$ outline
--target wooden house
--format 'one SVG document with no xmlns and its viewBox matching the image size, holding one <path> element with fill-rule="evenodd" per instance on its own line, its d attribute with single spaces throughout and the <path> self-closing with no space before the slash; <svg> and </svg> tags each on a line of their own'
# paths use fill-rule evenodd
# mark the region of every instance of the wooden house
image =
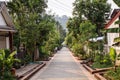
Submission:
<svg viewBox="0 0 120 80">
<path fill-rule="evenodd" d="M 0 2 L 0 49 L 6 49 L 4 48 L 12 50 L 13 48 L 13 34 L 15 31 L 13 23 L 11 18 L 8 12 L 8 10 L 5 3 L 4 2 Z"/>
</svg>

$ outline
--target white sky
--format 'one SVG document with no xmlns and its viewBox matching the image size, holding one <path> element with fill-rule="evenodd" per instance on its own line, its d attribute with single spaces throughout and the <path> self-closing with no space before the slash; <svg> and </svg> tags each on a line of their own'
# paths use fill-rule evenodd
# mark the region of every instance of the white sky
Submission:
<svg viewBox="0 0 120 80">
<path fill-rule="evenodd" d="M 47 13 L 50 13 L 49 10 L 50 12 L 51 10 L 51 14 L 60 15 L 58 16 L 66 15 L 71 17 L 72 15 L 73 5 L 72 5 L 75 0 L 48 0 L 48 4 L 47 2 L 48 6 L 47 10 L 46 8 Z M 109 3 L 113 4 L 111 5 L 114 10 L 114 8 L 118 8 L 118 6 L 112 1 L 114 0 L 108 0 L 108 4 Z M 9 0 L 0 0 L 1 1 L 11 1 Z"/>
<path fill-rule="evenodd" d="M 11 1 L 9 0 L 0 0 L 1 1 Z"/>
<path fill-rule="evenodd" d="M 46 9 L 48 13 L 49 10 L 51 10 L 53 14 L 54 13 L 57 15 L 62 16 L 63 15 L 72 16 L 72 10 L 73 8 L 72 3 L 76 0 L 48 0 L 48 8 Z"/>
<path fill-rule="evenodd" d="M 53 14 L 61 16 L 63 15 L 66 15 L 71 17 L 72 16 L 72 12 L 73 8 L 72 3 L 76 0 L 48 0 L 48 4 L 47 2 L 48 6 L 47 10 L 46 8 L 47 13 L 49 13 L 48 10 L 49 12 L 51 9 L 51 14 L 55 13 Z M 108 0 L 108 4 L 109 3 L 113 4 L 111 5 L 114 10 L 114 8 L 118 8 L 118 6 L 112 1 L 114 0 Z"/>
</svg>

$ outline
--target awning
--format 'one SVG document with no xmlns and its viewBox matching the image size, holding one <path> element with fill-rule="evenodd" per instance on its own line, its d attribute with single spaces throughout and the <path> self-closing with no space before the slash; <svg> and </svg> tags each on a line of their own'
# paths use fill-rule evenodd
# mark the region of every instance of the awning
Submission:
<svg viewBox="0 0 120 80">
<path fill-rule="evenodd" d="M 9 32 L 18 32 L 15 30 L 10 30 L 4 29 L 0 29 L 0 31 Z"/>
<path fill-rule="evenodd" d="M 16 30 L 12 27 L 4 26 L 0 26 L 0 31 L 7 32 L 17 32 L 17 30 Z"/>
</svg>

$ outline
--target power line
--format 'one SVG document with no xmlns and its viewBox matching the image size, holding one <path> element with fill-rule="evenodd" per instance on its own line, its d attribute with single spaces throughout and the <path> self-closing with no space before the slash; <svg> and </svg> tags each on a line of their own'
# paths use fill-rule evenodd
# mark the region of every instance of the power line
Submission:
<svg viewBox="0 0 120 80">
<path fill-rule="evenodd" d="M 55 8 L 53 5 L 49 4 L 50 6 L 54 7 L 54 9 L 58 11 L 59 8 L 59 11 L 64 12 L 71 13 L 71 12 L 63 8 L 56 6 Z"/>
<path fill-rule="evenodd" d="M 65 7 L 53 6 L 53 4 L 48 4 L 51 6 L 57 9 L 58 11 L 58 9 L 62 11 L 65 11 L 70 12 L 72 10 L 68 11 L 70 10 L 63 8 Z M 53 3 L 54 3 L 54 2 L 53 1 Z"/>
<path fill-rule="evenodd" d="M 55 1 L 55 2 L 51 0 L 53 3 L 57 4 L 62 8 L 68 10 L 66 9 L 71 10 L 70 8 L 66 7 L 64 7 L 59 3 Z"/>
<path fill-rule="evenodd" d="M 64 6 L 68 8 L 72 8 L 72 7 L 59 1 L 60 0 L 54 0 L 56 1 Z"/>
</svg>

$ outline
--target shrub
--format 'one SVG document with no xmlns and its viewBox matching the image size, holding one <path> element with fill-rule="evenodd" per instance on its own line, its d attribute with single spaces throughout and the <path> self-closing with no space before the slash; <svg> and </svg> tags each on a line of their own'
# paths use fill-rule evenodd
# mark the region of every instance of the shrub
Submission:
<svg viewBox="0 0 120 80">
<path fill-rule="evenodd" d="M 41 46 L 39 49 L 40 55 L 39 54 L 40 60 L 44 60 L 49 57 L 50 54 L 49 53 L 46 49 L 45 46 Z"/>
<path fill-rule="evenodd" d="M 95 58 L 94 62 L 92 66 L 94 68 L 104 68 L 113 66 L 112 62 L 109 55 L 107 53 L 106 55 L 102 54 L 97 54 Z"/>
<path fill-rule="evenodd" d="M 110 58 L 115 66 L 116 56 L 116 52 L 114 48 L 110 48 L 110 52 L 109 55 L 110 53 Z"/>
<path fill-rule="evenodd" d="M 86 55 L 84 49 L 83 51 L 83 46 L 81 44 L 77 44 L 77 43 L 73 45 L 72 49 L 74 53 L 74 55 L 80 58 L 86 58 Z"/>
<path fill-rule="evenodd" d="M 116 72 L 114 69 L 107 71 L 104 75 L 107 79 L 108 80 L 120 80 L 120 68 L 119 66 L 116 70 Z"/>
<path fill-rule="evenodd" d="M 16 62 L 21 62 L 19 60 L 14 58 L 14 56 L 16 53 L 16 51 L 15 51 L 10 54 L 8 55 L 10 56 L 6 56 L 5 50 L 0 50 L 0 73 L 1 71 L 0 76 L 0 80 L 13 80 L 12 78 L 13 78 L 11 71 L 12 67 L 13 67 L 13 63 Z M 6 79 L 6 78 L 7 78 L 8 79 Z"/>
<path fill-rule="evenodd" d="M 30 62 L 32 62 L 32 59 L 30 54 L 26 54 L 24 59 L 24 63 L 27 64 Z"/>
</svg>

